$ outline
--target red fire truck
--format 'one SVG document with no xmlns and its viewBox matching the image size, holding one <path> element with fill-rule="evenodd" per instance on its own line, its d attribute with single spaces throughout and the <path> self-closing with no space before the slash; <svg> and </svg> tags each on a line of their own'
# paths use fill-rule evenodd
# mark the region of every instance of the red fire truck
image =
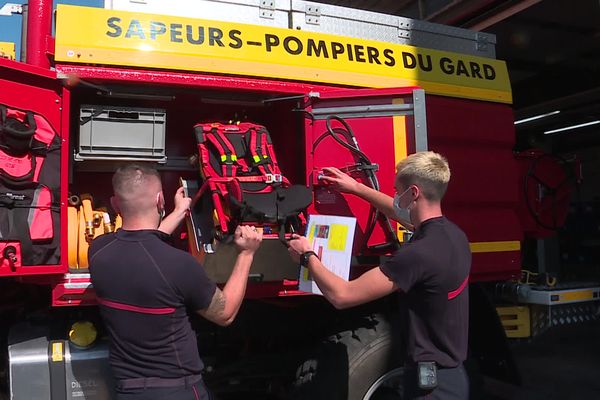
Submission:
<svg viewBox="0 0 600 400">
<path fill-rule="evenodd" d="M 302 1 L 235 1 L 159 2 L 107 1 L 105 9 L 70 6 L 57 7 L 54 35 L 52 1 L 30 0 L 27 20 L 26 62 L 0 59 L 0 108 L 2 115 L 0 173 L 0 296 L 5 389 L 15 399 L 103 399 L 111 396 L 106 340 L 87 271 L 87 247 L 92 238 L 119 227 L 109 202 L 111 174 L 122 161 L 148 162 L 160 169 L 166 193 L 174 193 L 181 179 L 202 186 L 192 128 L 199 122 L 252 122 L 267 127 L 282 173 L 290 182 L 310 188 L 312 201 L 300 218 L 318 214 L 353 216 L 357 221 L 351 265 L 351 277 L 377 265 L 393 251 L 390 242 L 404 240 L 405 232 L 376 216 L 368 204 L 352 196 L 332 192 L 319 184 L 318 175 L 326 165 L 344 168 L 384 192 L 392 195 L 395 164 L 412 152 L 430 149 L 447 156 L 454 175 L 444 202 L 444 212 L 466 232 L 474 255 L 470 280 L 471 322 L 469 369 L 514 382 L 519 379 L 491 296 L 496 288 L 519 295 L 515 281 L 521 275 L 521 242 L 532 217 L 519 211 L 522 200 L 522 162 L 513 156 L 514 132 L 510 85 L 505 63 L 495 59 L 494 36 L 377 13 Z M 392 394 L 402 372 L 402 359 L 392 356 L 403 343 L 395 296 L 340 313 L 321 298 L 298 290 L 299 272 L 275 234 L 263 244 L 252 269 L 246 299 L 236 322 L 225 330 L 195 319 L 207 383 L 223 398 L 242 393 L 275 398 L 326 396 L 330 398 L 373 399 Z M 174 242 L 201 258 L 209 276 L 222 284 L 230 273 L 231 248 L 212 231 L 195 226 L 192 219 Z M 344 146 L 327 133 L 331 115 L 345 120 L 355 137 Z M 211 205 L 195 211 L 212 221 Z M 365 167 L 350 147 L 366 156 L 371 167 Z"/>
</svg>

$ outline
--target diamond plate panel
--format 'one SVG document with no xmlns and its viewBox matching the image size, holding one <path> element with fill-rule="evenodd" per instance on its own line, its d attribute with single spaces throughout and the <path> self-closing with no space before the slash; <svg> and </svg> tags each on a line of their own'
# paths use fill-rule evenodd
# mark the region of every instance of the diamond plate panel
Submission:
<svg viewBox="0 0 600 400">
<path fill-rule="evenodd" d="M 585 302 L 583 303 L 575 303 L 550 306 L 538 305 L 531 305 L 531 325 L 532 336 L 538 335 L 553 327 L 568 325 L 579 323 L 600 320 L 600 302 Z"/>
</svg>

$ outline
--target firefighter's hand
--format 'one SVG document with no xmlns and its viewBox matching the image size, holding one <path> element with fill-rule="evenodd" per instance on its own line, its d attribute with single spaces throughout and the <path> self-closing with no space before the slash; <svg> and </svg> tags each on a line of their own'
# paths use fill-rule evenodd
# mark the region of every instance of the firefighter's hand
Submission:
<svg viewBox="0 0 600 400">
<path fill-rule="evenodd" d="M 186 214 L 191 207 L 192 199 L 184 195 L 184 188 L 180 187 L 176 192 L 174 198 L 174 212 L 181 214 Z"/>
<path fill-rule="evenodd" d="M 299 263 L 301 254 L 313 250 L 310 243 L 306 237 L 295 234 L 293 234 L 291 240 L 287 242 L 289 246 L 288 249 L 290 256 L 294 262 Z"/>
<path fill-rule="evenodd" d="M 240 252 L 241 253 L 245 253 L 254 254 L 260 246 L 263 236 L 262 229 L 257 229 L 255 226 L 239 225 L 238 226 L 235 231 L 234 236 L 234 242 Z"/>
<path fill-rule="evenodd" d="M 345 173 L 334 167 L 324 167 L 323 170 L 325 174 L 319 178 L 320 180 L 330 187 L 337 190 L 341 192 L 350 193 L 355 193 L 357 190 L 359 184 L 356 180 Z"/>
</svg>

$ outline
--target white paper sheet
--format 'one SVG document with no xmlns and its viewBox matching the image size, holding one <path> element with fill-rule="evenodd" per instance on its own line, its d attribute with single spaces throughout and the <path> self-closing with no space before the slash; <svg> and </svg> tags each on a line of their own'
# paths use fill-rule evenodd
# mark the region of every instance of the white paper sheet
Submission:
<svg viewBox="0 0 600 400">
<path fill-rule="evenodd" d="M 345 280 L 349 279 L 350 266 L 356 221 L 355 217 L 346 217 L 326 215 L 310 215 L 306 232 L 306 236 L 325 267 Z M 301 267 L 299 279 L 299 289 L 306 292 L 317 294 L 322 294 L 317 285 L 311 278 L 310 273 L 307 268 Z"/>
</svg>

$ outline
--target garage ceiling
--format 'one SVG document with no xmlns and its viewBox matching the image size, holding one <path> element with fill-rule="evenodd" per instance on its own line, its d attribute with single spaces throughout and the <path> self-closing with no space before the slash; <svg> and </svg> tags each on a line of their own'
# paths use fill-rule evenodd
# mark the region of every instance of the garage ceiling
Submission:
<svg viewBox="0 0 600 400">
<path fill-rule="evenodd" d="M 479 0 L 319 0 L 319 2 L 414 18 L 492 33 L 497 36 L 496 52 L 498 58 L 506 61 L 512 82 L 515 114 L 517 120 L 549 113 L 546 117 L 516 125 L 518 147 L 541 146 L 556 152 L 567 152 L 600 145 L 600 0 L 527 0 L 513 1 Z M 546 134 L 544 132 L 571 126 L 589 124 L 579 128 Z"/>
</svg>

